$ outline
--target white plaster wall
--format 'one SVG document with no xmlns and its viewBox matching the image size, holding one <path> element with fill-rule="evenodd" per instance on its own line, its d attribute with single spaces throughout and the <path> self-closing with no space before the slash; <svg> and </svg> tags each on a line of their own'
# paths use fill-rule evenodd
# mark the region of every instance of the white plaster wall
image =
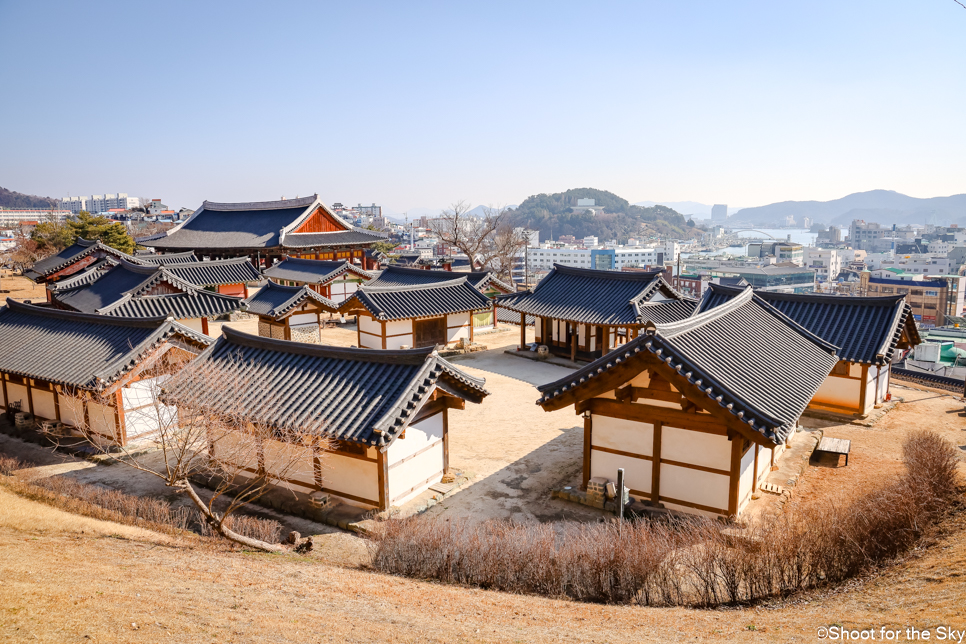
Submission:
<svg viewBox="0 0 966 644">
<path fill-rule="evenodd" d="M 315 482 L 313 454 L 311 447 L 299 446 L 275 440 L 266 440 L 263 446 L 264 461 L 266 471 L 294 482 L 290 483 L 283 481 L 277 482 L 278 486 L 299 491 L 309 491 L 317 489 Z"/>
<path fill-rule="evenodd" d="M 316 313 L 307 313 L 293 314 L 289 319 L 290 326 L 302 324 L 318 324 L 318 319 Z"/>
<path fill-rule="evenodd" d="M 413 347 L 413 335 L 402 335 L 400 336 L 387 338 L 386 349 L 399 349 L 404 346 Z"/>
<path fill-rule="evenodd" d="M 649 494 L 651 490 L 652 461 L 603 452 L 596 450 L 591 450 L 591 477 L 603 477 L 616 482 L 618 468 L 625 468 L 625 487 Z"/>
<path fill-rule="evenodd" d="M 578 342 L 579 346 L 584 346 L 586 343 L 586 325 L 582 324 L 578 324 Z"/>
<path fill-rule="evenodd" d="M 374 504 L 378 504 L 379 496 L 377 463 L 349 457 L 329 452 L 323 455 L 321 462 L 323 485 L 326 491 L 336 494 L 340 492 L 371 500 Z M 346 499 L 347 503 L 354 505 L 366 505 L 361 503 Z"/>
<path fill-rule="evenodd" d="M 857 380 L 838 377 L 831 375 L 826 378 L 813 398 L 811 404 L 823 404 L 858 409 L 861 385 L 861 381 Z"/>
<path fill-rule="evenodd" d="M 359 334 L 360 340 L 360 346 L 364 348 L 378 349 L 382 349 L 382 338 L 379 336 L 368 335 L 364 333 Z"/>
<path fill-rule="evenodd" d="M 116 439 L 120 438 L 116 430 L 115 415 L 115 409 L 111 406 L 89 401 L 88 403 L 88 416 L 92 430 L 102 435 L 113 437 Z"/>
<path fill-rule="evenodd" d="M 757 477 L 760 482 L 770 471 L 771 455 L 772 450 L 759 447 L 758 462 L 758 468 Z"/>
<path fill-rule="evenodd" d="M 535 322 L 535 330 L 534 341 L 539 344 L 544 344 L 542 336 L 542 319 L 536 317 Z"/>
<path fill-rule="evenodd" d="M 358 318 L 360 331 L 381 335 L 381 324 L 368 315 L 359 314 Z"/>
<path fill-rule="evenodd" d="M 173 406 L 152 405 L 124 412 L 124 427 L 129 440 L 145 437 L 156 432 L 162 427 L 173 427 L 177 422 L 177 409 Z"/>
<path fill-rule="evenodd" d="M 443 438 L 443 418 L 442 413 L 438 413 L 415 424 L 409 425 L 405 431 L 405 438 L 397 438 L 386 451 L 389 467 L 409 456 L 416 453 L 430 445 L 437 442 Z"/>
<path fill-rule="evenodd" d="M 590 340 L 589 351 L 597 351 L 596 341 L 597 343 L 596 333 L 595 329 L 590 336 Z"/>
<path fill-rule="evenodd" d="M 446 318 L 447 334 L 447 343 L 456 342 L 463 338 L 469 338 L 469 330 L 471 322 L 471 318 L 470 313 L 448 314 Z"/>
<path fill-rule="evenodd" d="M 233 467 L 244 468 L 254 471 L 258 471 L 258 464 L 257 447 L 253 439 L 247 436 L 240 435 L 232 431 L 227 431 L 222 433 L 212 433 L 212 438 L 214 458 L 223 462 Z"/>
<path fill-rule="evenodd" d="M 444 453 L 443 434 L 443 413 L 438 413 L 406 428 L 404 440 L 397 438 L 389 447 L 386 454 L 388 461 L 390 503 L 400 505 L 440 480 L 443 473 Z M 399 462 L 404 459 L 420 452 L 425 451 L 403 463 Z"/>
<path fill-rule="evenodd" d="M 443 445 L 440 439 L 433 447 L 403 463 L 389 468 L 389 495 L 391 504 L 400 504 L 424 491 L 427 487 L 441 480 L 443 473 L 444 452 Z"/>
<path fill-rule="evenodd" d="M 21 401 L 21 410 L 25 412 L 29 411 L 27 392 L 26 386 L 10 382 L 6 383 L 8 397 L 11 402 Z"/>
<path fill-rule="evenodd" d="M 598 415 L 592 415 L 592 429 L 591 434 L 592 444 L 598 446 L 651 457 L 653 449 L 653 428 L 652 424 Z"/>
<path fill-rule="evenodd" d="M 727 511 L 729 503 L 729 476 L 661 463 L 660 494 L 677 500 L 690 502 Z M 693 509 L 682 506 L 675 506 L 686 512 L 694 512 Z"/>
<path fill-rule="evenodd" d="M 558 341 L 563 336 L 563 332 L 561 330 L 561 321 L 554 319 L 552 322 L 552 337 L 554 341 Z"/>
<path fill-rule="evenodd" d="M 884 402 L 889 391 L 890 379 L 890 372 L 888 366 L 885 366 L 880 368 L 878 393 L 877 402 Z"/>
<path fill-rule="evenodd" d="M 179 323 L 199 333 L 203 333 L 202 324 L 201 318 L 192 318 L 188 319 L 177 320 Z"/>
<path fill-rule="evenodd" d="M 413 321 L 408 319 L 404 320 L 388 321 L 386 324 L 386 332 L 388 336 L 403 334 L 413 334 Z M 376 333 L 382 333 L 377 322 Z"/>
<path fill-rule="evenodd" d="M 661 446 L 661 458 L 681 462 L 728 471 L 730 471 L 731 443 L 726 436 L 704 433 L 664 425 L 662 429 Z"/>
<path fill-rule="evenodd" d="M 32 394 L 34 414 L 38 417 L 50 420 L 55 419 L 57 414 L 55 406 L 54 392 L 32 389 Z"/>
<path fill-rule="evenodd" d="M 738 515 L 750 500 L 753 487 L 755 474 L 754 467 L 754 461 L 755 451 L 754 444 L 751 444 L 747 450 L 742 455 L 740 470 L 738 496 Z"/>
<path fill-rule="evenodd" d="M 854 378 L 861 378 L 862 372 L 862 365 L 858 363 L 849 363 L 849 375 Z"/>
<path fill-rule="evenodd" d="M 84 422 L 84 415 L 83 402 L 75 398 L 63 394 L 59 394 L 61 415 L 61 421 L 66 425 L 75 427 L 82 426 Z"/>
</svg>

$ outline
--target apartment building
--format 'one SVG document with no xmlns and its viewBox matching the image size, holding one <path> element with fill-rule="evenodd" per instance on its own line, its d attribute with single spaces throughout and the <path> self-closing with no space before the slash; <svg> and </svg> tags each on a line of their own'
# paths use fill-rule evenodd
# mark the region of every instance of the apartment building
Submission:
<svg viewBox="0 0 966 644">
<path fill-rule="evenodd" d="M 786 242 L 756 242 L 748 245 L 747 254 L 749 257 L 758 258 L 775 257 L 777 263 L 793 263 L 800 266 L 803 266 L 804 248 L 801 244 L 797 244 Z"/>
<path fill-rule="evenodd" d="M 531 248 L 527 251 L 530 271 L 551 270 L 554 264 L 558 264 L 580 268 L 589 268 L 603 270 L 618 270 L 635 267 L 662 266 L 675 262 L 680 252 L 680 245 L 676 242 L 668 242 L 658 247 L 580 248 L 570 247 Z"/>
<path fill-rule="evenodd" d="M 141 206 L 140 199 L 136 197 L 129 197 L 127 193 L 119 193 L 113 194 L 109 193 L 101 195 L 79 196 L 61 199 L 61 208 L 76 214 L 82 211 L 94 213 L 106 212 L 112 209 L 125 210 Z"/>
<path fill-rule="evenodd" d="M 860 279 L 859 295 L 876 296 L 884 296 L 905 295 L 916 320 L 922 327 L 929 328 L 944 325 L 950 300 L 949 283 L 944 279 L 932 279 L 921 277 L 917 279 L 882 278 L 872 277 L 871 272 L 863 272 Z M 954 300 L 962 301 L 962 292 L 954 295 Z M 961 280 L 956 285 L 956 289 L 963 289 L 963 284 Z"/>
<path fill-rule="evenodd" d="M 815 280 L 820 283 L 831 281 L 835 281 L 841 270 L 843 265 L 843 253 L 837 249 L 827 249 L 811 247 L 805 247 L 803 254 L 803 266 L 815 271 Z"/>
<path fill-rule="evenodd" d="M 42 209 L 0 209 L 0 227 L 16 227 L 23 223 L 30 222 L 41 222 L 46 221 L 52 216 L 57 221 L 63 221 L 72 214 L 70 210 Z"/>
</svg>

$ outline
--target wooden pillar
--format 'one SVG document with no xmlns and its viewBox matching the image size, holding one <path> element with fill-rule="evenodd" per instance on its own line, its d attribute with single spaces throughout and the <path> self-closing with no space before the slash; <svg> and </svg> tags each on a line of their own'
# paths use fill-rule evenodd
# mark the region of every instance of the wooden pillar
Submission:
<svg viewBox="0 0 966 644">
<path fill-rule="evenodd" d="M 445 475 L 449 470 L 449 447 L 448 424 L 448 408 L 444 407 L 442 411 L 443 435 L 443 471 Z"/>
<path fill-rule="evenodd" d="M 284 338 L 289 341 L 291 341 L 291 335 L 290 318 L 286 318 L 284 322 Z"/>
<path fill-rule="evenodd" d="M 201 320 L 202 329 L 202 333 L 206 335 L 209 335 L 209 328 L 208 321 L 207 317 L 202 317 Z"/>
<path fill-rule="evenodd" d="M 756 443 L 754 446 L 755 451 L 754 458 L 754 468 L 753 485 L 752 492 L 757 491 L 758 487 L 758 477 L 759 469 L 758 471 L 759 457 L 759 451 L 760 446 Z"/>
<path fill-rule="evenodd" d="M 5 411 L 9 406 L 9 398 L 7 388 L 7 375 L 4 373 L 0 373 L 0 386 L 2 386 L 3 393 L 4 407 Z"/>
<path fill-rule="evenodd" d="M 362 349 L 361 334 L 361 316 L 357 316 L 357 346 Z"/>
<path fill-rule="evenodd" d="M 472 342 L 474 338 L 474 313 L 470 311 L 469 322 L 469 340 Z"/>
<path fill-rule="evenodd" d="M 31 378 L 23 378 L 26 386 L 27 392 L 28 410 L 31 416 L 35 416 L 34 412 L 32 396 Z"/>
<path fill-rule="evenodd" d="M 520 317 L 520 351 L 524 350 L 526 346 L 526 314 L 521 312 Z"/>
<path fill-rule="evenodd" d="M 382 349 L 387 349 L 387 335 L 386 322 L 381 320 L 382 345 Z M 415 330 L 413 324 L 413 341 L 415 341 Z"/>
<path fill-rule="evenodd" d="M 387 510 L 389 506 L 388 477 L 388 460 L 384 451 L 377 449 L 377 463 L 379 498 L 379 510 Z"/>
<path fill-rule="evenodd" d="M 584 418 L 584 436 L 583 459 L 582 480 L 581 489 L 586 490 L 591 474 L 592 429 L 592 415 L 588 413 Z"/>
<path fill-rule="evenodd" d="M 492 305 L 493 323 L 493 327 L 495 331 L 498 325 L 498 321 L 497 304 L 494 298 Z"/>
<path fill-rule="evenodd" d="M 571 331 L 571 361 L 575 362 L 576 358 L 577 342 L 578 338 L 577 325 L 574 323 L 568 323 L 568 327 Z"/>
<path fill-rule="evenodd" d="M 126 445 L 127 441 L 125 416 L 124 413 L 122 388 L 118 388 L 114 395 L 112 396 L 115 410 L 115 430 L 121 446 Z"/>
<path fill-rule="evenodd" d="M 652 468 L 652 475 L 650 496 L 652 503 L 656 504 L 660 502 L 661 455 L 662 449 L 662 423 L 658 422 L 653 424 Z"/>
<path fill-rule="evenodd" d="M 737 516 L 738 510 L 739 489 L 740 477 L 740 469 L 742 453 L 742 449 L 744 441 L 743 437 L 735 433 L 731 433 L 730 439 L 732 443 L 731 454 L 731 463 L 729 485 L 729 506 L 728 508 L 729 516 Z"/>
<path fill-rule="evenodd" d="M 861 381 L 859 403 L 859 414 L 861 415 L 865 413 L 867 396 L 868 365 L 863 364 L 861 367 Z M 848 364 L 849 372 L 849 376 L 851 376 L 851 363 Z"/>
</svg>

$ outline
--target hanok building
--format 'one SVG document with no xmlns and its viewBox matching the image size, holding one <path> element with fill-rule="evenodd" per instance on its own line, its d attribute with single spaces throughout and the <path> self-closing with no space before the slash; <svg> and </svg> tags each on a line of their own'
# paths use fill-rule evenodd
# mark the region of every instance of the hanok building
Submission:
<svg viewBox="0 0 966 644">
<path fill-rule="evenodd" d="M 381 272 L 376 282 L 372 283 L 373 286 L 393 286 L 401 288 L 429 285 L 447 282 L 460 277 L 465 277 L 470 284 L 494 303 L 489 310 L 482 310 L 473 314 L 473 326 L 477 332 L 494 328 L 495 297 L 515 292 L 515 287 L 500 280 L 489 271 L 457 271 L 420 269 L 391 265 Z"/>
<path fill-rule="evenodd" d="M 168 371 L 191 360 L 211 343 L 212 339 L 164 317 L 133 319 L 68 312 L 45 306 L 25 304 L 8 299 L 0 311 L 0 407 L 28 412 L 40 420 L 58 421 L 69 427 L 85 428 L 97 438 L 122 445 L 158 430 L 158 414 L 142 411 L 149 406 L 154 413 L 154 381 L 149 369 L 161 367 Z"/>
<path fill-rule="evenodd" d="M 306 286 L 285 286 L 270 281 L 255 294 L 245 300 L 246 312 L 258 316 L 258 336 L 301 342 L 321 343 L 322 314 L 330 314 L 338 310 L 339 305 Z"/>
<path fill-rule="evenodd" d="M 901 351 L 913 347 L 921 342 L 912 311 L 903 296 L 879 297 L 847 297 L 831 295 L 782 293 L 756 290 L 757 295 L 818 337 L 838 347 L 839 360 L 809 404 L 812 409 L 864 416 L 889 398 L 891 365 Z M 712 284 L 698 308 L 700 312 L 709 311 L 743 293 L 742 289 Z"/>
<path fill-rule="evenodd" d="M 123 259 L 106 271 L 91 269 L 90 274 L 79 275 L 50 290 L 51 305 L 61 309 L 108 316 L 137 318 L 162 316 L 174 318 L 195 331 L 207 334 L 209 319 L 238 310 L 242 307 L 242 299 L 208 291 L 178 277 L 167 267 L 138 266 Z"/>
<path fill-rule="evenodd" d="M 380 278 L 360 287 L 351 298 L 339 306 L 339 313 L 358 316 L 358 346 L 377 349 L 419 348 L 452 345 L 464 340 L 474 341 L 473 314 L 490 308 L 490 300 L 471 284 L 465 274 L 448 280 L 415 285 L 382 282 L 387 269 Z"/>
<path fill-rule="evenodd" d="M 374 275 L 346 260 L 334 261 L 316 260 L 287 257 L 280 262 L 262 271 L 264 276 L 277 283 L 290 286 L 306 286 L 332 301 L 340 304 L 350 297 L 360 285 L 373 279 Z"/>
<path fill-rule="evenodd" d="M 327 260 L 346 260 L 370 268 L 365 252 L 373 243 L 386 240 L 382 233 L 353 227 L 333 212 L 314 195 L 306 198 L 265 202 L 235 203 L 218 203 L 206 201 L 188 219 L 162 234 L 137 241 L 162 253 L 192 250 L 198 256 L 213 259 L 247 256 L 257 268 L 267 267 L 287 256 Z"/>
<path fill-rule="evenodd" d="M 124 259 L 134 264 L 149 265 L 156 265 L 157 256 L 131 256 L 104 244 L 98 240 L 87 240 L 79 238 L 70 246 L 54 255 L 38 261 L 24 273 L 26 277 L 40 284 L 52 283 L 82 271 L 107 258 L 117 260 Z M 172 264 L 198 261 L 192 253 L 181 253 L 166 257 L 166 263 Z"/>
<path fill-rule="evenodd" d="M 262 279 L 260 274 L 246 258 L 230 258 L 219 260 L 195 261 L 188 263 L 181 263 L 169 264 L 162 261 L 155 264 L 164 267 L 172 274 L 190 283 L 217 293 L 244 298 L 248 296 L 248 284 Z"/>
<path fill-rule="evenodd" d="M 323 453 L 312 445 L 293 445 L 279 441 L 262 444 L 263 464 L 280 461 L 273 456 L 283 450 L 297 450 L 302 466 L 286 469 L 287 487 L 302 493 L 325 492 L 353 505 L 383 510 L 402 504 L 441 480 L 449 465 L 448 441 L 449 409 L 464 409 L 466 400 L 478 404 L 486 396 L 485 381 L 467 375 L 430 350 L 383 351 L 304 344 L 263 338 L 225 327 L 223 336 L 200 358 L 200 369 L 211 370 L 213 381 L 231 381 L 234 374 L 243 385 L 229 392 L 213 382 L 209 389 L 197 390 L 198 384 L 190 383 L 191 391 L 179 391 L 177 381 L 170 387 L 173 394 L 188 394 L 200 408 L 216 414 L 232 411 L 240 399 L 250 411 L 252 421 L 283 432 L 318 435 L 334 442 L 332 449 Z M 214 442 L 213 458 L 226 457 Z M 266 464 L 248 468 L 255 474 Z"/>
<path fill-rule="evenodd" d="M 711 516 L 737 516 L 743 511 L 760 482 L 784 451 L 801 415 L 837 361 L 836 348 L 817 337 L 746 289 L 739 295 L 713 309 L 678 322 L 647 327 L 642 334 L 599 359 L 557 381 L 538 387 L 543 396 L 537 401 L 547 412 L 571 406 L 584 417 L 583 486 L 594 476 L 615 481 L 618 467 L 625 469 L 625 484 L 634 498 L 672 509 Z"/>
<path fill-rule="evenodd" d="M 535 316 L 535 341 L 548 347 L 551 353 L 574 360 L 588 361 L 597 359 L 615 347 L 635 337 L 648 322 L 659 324 L 672 322 L 691 316 L 697 305 L 697 301 L 681 295 L 664 279 L 662 270 L 648 271 L 612 271 L 576 268 L 555 264 L 549 274 L 533 289 L 496 298 L 497 306 L 517 313 L 522 321 L 520 351 L 525 348 L 525 315 Z"/>
</svg>

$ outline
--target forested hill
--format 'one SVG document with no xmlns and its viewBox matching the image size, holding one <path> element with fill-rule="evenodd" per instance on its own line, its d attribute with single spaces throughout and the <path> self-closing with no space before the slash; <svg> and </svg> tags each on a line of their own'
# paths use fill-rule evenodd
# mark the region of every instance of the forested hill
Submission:
<svg viewBox="0 0 966 644">
<path fill-rule="evenodd" d="M 0 208 L 9 209 L 47 209 L 58 205 L 58 200 L 53 198 L 28 195 L 8 190 L 4 188 L 0 187 Z"/>
<path fill-rule="evenodd" d="M 615 239 L 622 243 L 632 236 L 656 234 L 678 238 L 690 238 L 695 232 L 684 216 L 672 209 L 664 206 L 642 207 L 631 204 L 626 200 L 608 191 L 589 188 L 581 188 L 553 194 L 540 194 L 528 197 L 513 212 L 514 225 L 539 230 L 541 241 L 558 238 L 562 235 L 572 235 L 579 239 L 591 235 L 599 237 L 601 241 Z M 603 210 L 595 214 L 577 206 L 577 199 L 595 199 L 595 208 Z"/>
</svg>

